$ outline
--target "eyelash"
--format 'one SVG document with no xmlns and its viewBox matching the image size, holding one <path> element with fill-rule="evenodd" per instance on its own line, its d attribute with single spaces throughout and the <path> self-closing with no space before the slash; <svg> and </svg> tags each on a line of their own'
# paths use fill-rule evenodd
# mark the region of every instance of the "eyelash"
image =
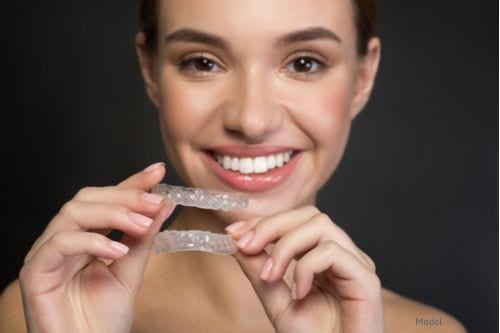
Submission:
<svg viewBox="0 0 500 333">
<path fill-rule="evenodd" d="M 303 73 L 301 72 L 288 71 L 293 75 L 301 77 L 307 77 L 319 74 L 329 67 L 326 63 L 327 62 L 323 61 L 312 55 L 306 54 L 301 54 L 299 55 L 294 57 L 288 62 L 286 67 L 287 69 L 295 64 L 296 64 L 296 62 L 300 60 L 304 60 L 308 62 L 314 62 L 313 66 L 316 66 L 314 71 L 310 72 Z"/>
<path fill-rule="evenodd" d="M 201 76 L 205 76 L 210 75 L 211 71 L 201 71 L 193 67 L 198 63 L 196 62 L 204 61 L 208 62 L 212 65 L 216 66 L 221 67 L 218 63 L 205 55 L 202 54 L 198 55 L 187 56 L 186 58 L 181 59 L 177 65 L 181 71 L 192 75 Z"/>
<path fill-rule="evenodd" d="M 217 72 L 223 71 L 223 68 L 216 61 L 202 54 L 197 55 L 192 55 L 180 60 L 177 65 L 181 72 L 196 76 L 207 76 Z M 292 75 L 300 77 L 307 77 L 315 75 L 320 73 L 325 70 L 329 66 L 323 61 L 314 56 L 306 54 L 302 54 L 295 57 L 290 60 L 285 67 L 285 72 L 292 66 L 296 65 L 296 61 L 303 60 L 307 61 L 308 63 L 312 62 L 315 63 L 311 66 L 316 69 L 312 72 L 308 72 L 304 73 L 295 71 L 289 71 Z M 195 67 L 197 64 L 201 64 L 205 65 L 214 66 L 214 65 L 220 68 L 220 70 L 213 72 L 209 70 L 200 70 Z"/>
</svg>

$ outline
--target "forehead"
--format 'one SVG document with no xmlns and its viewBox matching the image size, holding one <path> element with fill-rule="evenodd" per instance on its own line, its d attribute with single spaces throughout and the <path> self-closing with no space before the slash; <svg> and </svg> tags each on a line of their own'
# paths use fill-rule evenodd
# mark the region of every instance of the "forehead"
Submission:
<svg viewBox="0 0 500 333">
<path fill-rule="evenodd" d="M 231 39 L 249 42 L 268 39 L 296 30 L 305 29 L 312 27 L 323 27 L 333 31 L 343 40 L 349 44 L 355 37 L 354 15 L 351 0 L 181 0 L 159 0 L 159 23 L 158 27 L 160 39 L 178 29 L 185 28 L 199 29 Z"/>
</svg>

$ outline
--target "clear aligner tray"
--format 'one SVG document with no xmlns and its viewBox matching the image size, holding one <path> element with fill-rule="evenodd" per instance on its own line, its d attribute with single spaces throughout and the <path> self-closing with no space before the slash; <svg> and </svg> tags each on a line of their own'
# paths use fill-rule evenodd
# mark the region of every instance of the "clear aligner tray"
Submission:
<svg viewBox="0 0 500 333">
<path fill-rule="evenodd" d="M 237 246 L 234 240 L 228 234 L 218 234 L 206 231 L 194 230 L 183 231 L 173 230 L 166 230 L 158 234 L 155 240 L 154 247 L 155 253 L 159 254 L 167 252 L 167 253 L 183 251 L 200 251 L 223 255 L 230 255 L 236 252 Z"/>
<path fill-rule="evenodd" d="M 162 195 L 169 201 L 173 203 L 185 206 L 189 206 L 208 209 L 228 211 L 246 208 L 249 202 L 248 197 L 240 193 L 233 193 L 202 189 L 177 186 L 165 184 L 158 184 L 153 187 L 151 191 L 152 193 Z"/>
</svg>

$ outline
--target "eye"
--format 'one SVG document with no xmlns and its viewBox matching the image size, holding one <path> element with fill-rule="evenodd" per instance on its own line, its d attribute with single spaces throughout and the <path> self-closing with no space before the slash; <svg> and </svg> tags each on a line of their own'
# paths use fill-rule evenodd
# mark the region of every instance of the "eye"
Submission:
<svg viewBox="0 0 500 333">
<path fill-rule="evenodd" d="M 309 56 L 299 56 L 294 59 L 288 64 L 286 70 L 294 74 L 303 76 L 308 75 L 312 75 L 317 73 L 321 71 L 326 67 L 325 63 L 313 57 Z"/>
<path fill-rule="evenodd" d="M 207 75 L 213 73 L 221 72 L 222 68 L 214 61 L 205 56 L 192 56 L 181 60 L 178 65 L 181 71 L 192 74 L 197 75 Z"/>
</svg>

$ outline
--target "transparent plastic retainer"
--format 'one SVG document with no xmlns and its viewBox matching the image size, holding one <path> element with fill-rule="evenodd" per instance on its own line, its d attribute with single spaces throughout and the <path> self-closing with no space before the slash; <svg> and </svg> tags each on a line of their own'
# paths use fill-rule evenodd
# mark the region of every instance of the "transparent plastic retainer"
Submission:
<svg viewBox="0 0 500 333">
<path fill-rule="evenodd" d="M 165 230 L 157 235 L 154 246 L 155 254 L 185 251 L 199 251 L 223 255 L 230 255 L 235 253 L 237 249 L 236 243 L 230 235 L 212 233 L 207 231 L 193 230 L 182 231 L 176 230 Z"/>
<path fill-rule="evenodd" d="M 240 193 L 233 193 L 195 188 L 184 187 L 165 184 L 158 184 L 153 187 L 151 191 L 152 193 L 164 196 L 169 201 L 177 205 L 189 206 L 208 209 L 228 211 L 240 209 L 247 207 L 249 201 L 248 197 Z"/>
<path fill-rule="evenodd" d="M 157 234 L 154 245 L 154 249 L 156 254 L 186 251 L 200 251 L 217 254 L 226 255 L 230 255 L 236 252 L 237 248 L 236 244 L 233 238 L 226 234 L 217 234 L 206 231 L 194 230 L 181 231 L 177 230 L 166 230 Z M 150 192 L 161 195 L 174 204 L 201 208 L 227 211 L 246 208 L 249 202 L 248 197 L 240 193 L 232 193 L 210 190 L 169 185 L 167 184 L 157 184 Z"/>
</svg>

